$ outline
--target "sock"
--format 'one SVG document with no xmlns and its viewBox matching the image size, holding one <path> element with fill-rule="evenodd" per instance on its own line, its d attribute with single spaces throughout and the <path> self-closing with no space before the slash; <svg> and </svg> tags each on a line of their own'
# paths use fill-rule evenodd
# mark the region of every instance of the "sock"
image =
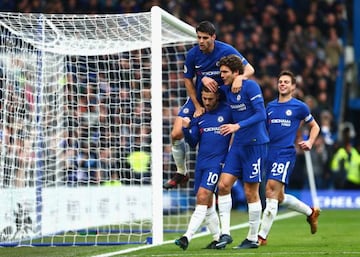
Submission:
<svg viewBox="0 0 360 257">
<path fill-rule="evenodd" d="M 261 216 L 262 208 L 261 201 L 256 201 L 258 202 L 249 203 L 248 206 L 249 225 L 249 229 L 247 237 L 248 240 L 253 241 L 257 241 L 258 239 L 258 233 L 260 225 Z"/>
<path fill-rule="evenodd" d="M 263 213 L 261 224 L 261 228 L 259 233 L 257 234 L 260 236 L 265 239 L 266 239 L 272 226 L 274 220 L 277 214 L 278 210 L 278 201 L 279 200 L 275 199 L 266 198 L 266 207 Z"/>
<path fill-rule="evenodd" d="M 172 145 L 172 152 L 173 158 L 177 167 L 177 173 L 184 175 L 186 174 L 186 150 L 184 138 L 180 140 L 175 140 Z"/>
<path fill-rule="evenodd" d="M 217 213 L 215 209 L 215 204 L 213 204 L 213 206 L 207 209 L 206 216 L 205 220 L 206 222 L 207 227 L 212 235 L 214 240 L 218 241 L 220 236 L 220 221 Z"/>
<path fill-rule="evenodd" d="M 288 208 L 295 211 L 306 215 L 307 216 L 311 215 L 312 213 L 312 209 L 307 205 L 306 204 L 295 197 L 289 194 L 285 194 L 284 197 L 284 199 L 280 205 Z"/>
<path fill-rule="evenodd" d="M 191 242 L 190 241 L 201 225 L 205 218 L 207 210 L 207 205 L 196 205 L 195 211 L 193 213 L 191 217 L 190 221 L 188 225 L 188 228 L 184 236 L 186 236 L 189 242 Z"/>
<path fill-rule="evenodd" d="M 221 224 L 221 228 L 222 234 L 226 234 L 230 235 L 230 217 L 232 205 L 232 201 L 231 194 L 229 194 L 227 195 L 219 196 L 218 199 L 219 215 Z"/>
</svg>

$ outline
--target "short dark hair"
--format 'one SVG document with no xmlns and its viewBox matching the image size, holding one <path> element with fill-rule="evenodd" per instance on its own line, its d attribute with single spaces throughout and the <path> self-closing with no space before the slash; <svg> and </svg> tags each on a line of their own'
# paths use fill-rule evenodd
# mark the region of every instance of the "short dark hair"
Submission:
<svg viewBox="0 0 360 257">
<path fill-rule="evenodd" d="M 207 93 L 212 92 L 210 89 L 203 85 L 202 86 L 202 91 L 207 92 Z"/>
<path fill-rule="evenodd" d="M 214 92 L 210 89 L 207 87 L 203 85 L 202 84 L 202 88 L 201 92 L 209 93 L 213 93 L 212 92 L 216 94 L 219 94 L 220 93 L 219 90 L 218 90 Z"/>
<path fill-rule="evenodd" d="M 201 32 L 206 33 L 212 36 L 213 35 L 217 32 L 216 31 L 215 27 L 211 22 L 207 21 L 203 21 L 201 22 L 200 22 L 196 28 L 196 32 Z"/>
<path fill-rule="evenodd" d="M 231 55 L 225 56 L 220 59 L 218 65 L 219 67 L 223 66 L 227 66 L 232 72 L 238 71 L 240 75 L 244 73 L 244 66 L 241 59 L 238 55 L 232 54 Z"/>
<path fill-rule="evenodd" d="M 220 94 L 219 90 L 218 90 L 214 92 L 208 88 L 206 86 L 202 85 L 201 93 L 214 93 L 218 98 Z"/>
<path fill-rule="evenodd" d="M 289 76 L 291 78 L 291 82 L 292 84 L 296 84 L 296 78 L 294 74 L 294 73 L 289 70 L 285 70 L 281 71 L 278 77 L 279 79 L 282 76 Z"/>
</svg>

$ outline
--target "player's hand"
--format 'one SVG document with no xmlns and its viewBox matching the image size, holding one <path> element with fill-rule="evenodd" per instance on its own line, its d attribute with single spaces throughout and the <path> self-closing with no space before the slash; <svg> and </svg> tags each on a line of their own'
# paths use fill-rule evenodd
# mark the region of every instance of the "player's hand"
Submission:
<svg viewBox="0 0 360 257">
<path fill-rule="evenodd" d="M 205 114 L 205 108 L 203 107 L 198 107 L 200 108 L 196 108 L 195 113 L 194 111 L 193 117 L 197 118 L 198 117 L 202 115 L 204 112 Z"/>
<path fill-rule="evenodd" d="M 238 124 L 225 124 L 221 126 L 220 127 L 220 134 L 225 136 L 233 133 L 240 129 L 240 125 Z"/>
<path fill-rule="evenodd" d="M 298 144 L 301 149 L 305 151 L 307 151 L 311 150 L 312 146 L 312 144 L 308 141 L 300 141 Z"/>
<path fill-rule="evenodd" d="M 216 92 L 218 88 L 218 83 L 213 79 L 209 77 L 204 76 L 206 77 L 203 77 L 201 81 L 202 81 L 202 84 L 206 87 L 212 92 Z"/>
<path fill-rule="evenodd" d="M 189 127 L 190 123 L 191 119 L 190 121 L 190 118 L 186 117 L 183 117 L 182 120 L 182 127 L 187 128 Z"/>
<path fill-rule="evenodd" d="M 232 85 L 231 89 L 232 93 L 239 93 L 242 87 L 242 84 L 244 77 L 241 75 L 237 76 L 236 76 L 232 84 Z"/>
</svg>

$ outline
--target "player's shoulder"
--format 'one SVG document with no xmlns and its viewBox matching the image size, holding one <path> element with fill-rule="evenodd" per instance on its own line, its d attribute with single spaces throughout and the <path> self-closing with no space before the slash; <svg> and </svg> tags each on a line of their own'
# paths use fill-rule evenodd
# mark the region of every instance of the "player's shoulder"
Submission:
<svg viewBox="0 0 360 257">
<path fill-rule="evenodd" d="M 201 54 L 201 51 L 199 45 L 196 45 L 194 46 L 190 49 L 189 50 L 187 53 L 188 56 L 195 55 L 200 52 Z"/>
<path fill-rule="evenodd" d="M 267 103 L 267 108 L 268 108 L 278 105 L 278 98 L 277 98 L 273 100 L 272 100 Z"/>
<path fill-rule="evenodd" d="M 305 104 L 303 101 L 295 97 L 292 97 L 291 101 L 294 103 L 299 104 Z"/>
<path fill-rule="evenodd" d="M 296 106 L 307 107 L 307 105 L 301 100 L 294 97 L 293 97 L 290 102 L 291 104 Z"/>
<path fill-rule="evenodd" d="M 218 109 L 218 110 L 225 111 L 223 110 L 227 111 L 228 109 L 231 110 L 231 109 L 230 105 L 226 102 L 221 101 L 219 104 Z"/>
<path fill-rule="evenodd" d="M 254 84 L 259 85 L 258 82 L 252 79 L 244 79 L 243 82 L 245 84 Z"/>
<path fill-rule="evenodd" d="M 222 117 L 221 120 L 226 123 L 231 122 L 232 122 L 232 110 L 229 104 L 230 103 L 224 102 L 220 102 L 218 107 L 217 108 L 216 115 L 218 115 L 218 116 L 217 120 L 220 121 L 219 118 Z"/>
<path fill-rule="evenodd" d="M 223 84 L 218 87 L 218 92 L 219 90 L 220 94 L 229 92 L 230 91 L 230 87 L 227 85 Z"/>
<path fill-rule="evenodd" d="M 233 47 L 231 45 L 222 41 L 216 40 L 214 42 L 215 45 L 223 47 Z"/>
<path fill-rule="evenodd" d="M 260 85 L 257 83 L 258 82 L 252 79 L 246 79 L 244 80 L 243 81 L 243 88 L 246 88 L 251 90 L 253 88 L 260 88 Z"/>
<path fill-rule="evenodd" d="M 239 55 L 239 52 L 231 45 L 221 41 L 215 40 L 214 45 L 215 43 L 215 49 L 219 49 L 217 50 L 220 51 L 227 53 L 225 54 L 235 54 Z"/>
</svg>

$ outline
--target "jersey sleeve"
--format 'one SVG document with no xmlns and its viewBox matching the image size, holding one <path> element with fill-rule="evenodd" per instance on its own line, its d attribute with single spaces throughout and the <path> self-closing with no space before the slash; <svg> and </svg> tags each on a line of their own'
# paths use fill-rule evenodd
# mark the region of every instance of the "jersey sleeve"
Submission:
<svg viewBox="0 0 360 257">
<path fill-rule="evenodd" d="M 242 61 L 243 65 L 246 66 L 249 62 L 247 60 L 236 48 L 229 44 L 219 41 L 215 41 L 215 44 L 222 45 L 219 47 L 222 47 L 224 49 L 223 54 L 223 56 L 234 54 L 239 56 Z"/>
<path fill-rule="evenodd" d="M 255 82 L 251 80 L 247 80 L 246 83 L 250 84 L 245 88 L 241 90 L 245 89 L 247 94 L 249 95 L 249 98 L 251 102 L 251 104 L 254 110 L 254 114 L 252 115 L 248 118 L 237 123 L 242 127 L 247 127 L 260 122 L 266 120 L 266 111 L 265 109 L 263 96 L 259 85 Z"/>
<path fill-rule="evenodd" d="M 194 147 L 198 144 L 200 137 L 200 132 L 197 121 L 199 120 L 197 119 L 193 119 L 190 124 L 190 126 L 189 128 L 185 128 L 183 127 L 182 129 L 184 136 L 185 141 L 192 147 Z"/>
<path fill-rule="evenodd" d="M 194 78 L 195 74 L 195 50 L 193 47 L 188 53 L 185 60 L 184 69 L 184 77 L 190 79 Z"/>
<path fill-rule="evenodd" d="M 238 51 L 238 54 L 241 59 L 243 65 L 245 66 L 249 63 L 245 57 L 240 53 Z"/>
<path fill-rule="evenodd" d="M 237 123 L 241 126 L 239 127 L 242 128 L 248 127 L 252 125 L 266 120 L 266 115 L 265 111 L 264 104 L 260 102 L 253 104 L 254 111 L 255 113 L 248 118 Z"/>
<path fill-rule="evenodd" d="M 309 123 L 310 122 L 314 119 L 310 111 L 310 109 L 304 102 L 302 105 L 302 116 L 305 123 Z"/>
</svg>

